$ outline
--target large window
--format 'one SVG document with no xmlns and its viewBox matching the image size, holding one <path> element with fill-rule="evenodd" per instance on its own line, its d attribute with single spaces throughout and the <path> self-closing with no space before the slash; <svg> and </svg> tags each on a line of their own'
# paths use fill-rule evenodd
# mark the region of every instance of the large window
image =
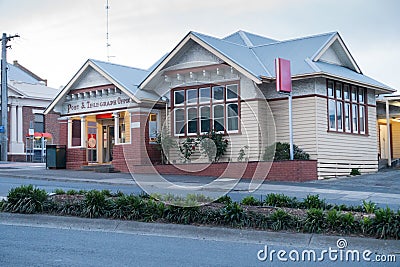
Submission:
<svg viewBox="0 0 400 267">
<path fill-rule="evenodd" d="M 365 88 L 328 80 L 327 84 L 328 104 L 328 125 L 329 131 L 333 131 L 340 132 L 358 134 L 367 134 L 367 106 L 366 95 L 367 91 Z"/>
<path fill-rule="evenodd" d="M 212 130 L 221 133 L 239 132 L 239 112 L 240 108 L 239 97 L 239 88 L 237 84 L 229 84 L 227 85 L 214 85 L 193 87 L 182 89 L 176 89 L 172 91 L 173 103 L 173 115 L 174 136 L 180 136 L 195 135 L 209 132 Z"/>
</svg>

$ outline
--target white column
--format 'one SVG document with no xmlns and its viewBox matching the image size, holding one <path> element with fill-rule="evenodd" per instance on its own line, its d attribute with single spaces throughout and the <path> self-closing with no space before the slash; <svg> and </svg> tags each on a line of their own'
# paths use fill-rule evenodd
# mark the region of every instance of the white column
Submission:
<svg viewBox="0 0 400 267">
<path fill-rule="evenodd" d="M 86 116 L 81 116 L 81 147 L 86 147 L 87 140 L 86 121 Z"/>
<path fill-rule="evenodd" d="M 17 132 L 17 142 L 22 143 L 23 143 L 24 140 L 23 139 L 24 132 L 23 125 L 23 106 L 18 106 L 17 109 L 17 119 L 18 123 Z"/>
<path fill-rule="evenodd" d="M 70 118 L 68 118 L 68 126 L 67 124 L 68 131 L 67 129 L 68 133 L 68 136 L 67 141 L 68 147 L 69 149 L 72 145 L 72 119 Z"/>
<path fill-rule="evenodd" d="M 388 162 L 388 166 L 391 167 L 391 163 L 392 159 L 391 154 L 391 145 L 390 122 L 390 114 L 389 101 L 390 100 L 386 99 L 386 114 L 387 132 L 387 144 Z"/>
<path fill-rule="evenodd" d="M 16 143 L 17 141 L 17 120 L 16 111 L 16 107 L 15 105 L 11 105 L 10 120 L 9 124 L 10 126 L 10 137 L 11 143 Z"/>
<path fill-rule="evenodd" d="M 114 136 L 115 134 L 114 138 L 115 142 L 116 145 L 120 143 L 119 140 L 119 114 L 120 113 L 117 112 L 113 113 L 114 121 Z"/>
</svg>

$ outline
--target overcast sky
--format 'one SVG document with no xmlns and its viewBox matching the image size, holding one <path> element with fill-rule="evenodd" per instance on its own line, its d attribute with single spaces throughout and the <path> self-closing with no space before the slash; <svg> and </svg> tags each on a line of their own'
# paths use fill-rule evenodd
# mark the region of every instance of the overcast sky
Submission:
<svg viewBox="0 0 400 267">
<path fill-rule="evenodd" d="M 182 38 L 191 30 L 217 37 L 224 37 L 238 30 L 243 30 L 275 39 L 282 40 L 334 31 L 339 32 L 364 74 L 369 76 L 394 88 L 400 90 L 400 0 L 336 0 L 332 1 L 310 0 L 208 0 L 193 1 L 187 0 L 109 0 L 109 29 L 111 62 L 147 69 L 163 55 L 173 49 Z M 21 37 L 8 43 L 13 46 L 8 52 L 8 62 L 15 60 L 43 78 L 47 78 L 50 86 L 57 88 L 66 84 L 85 62 L 89 58 L 107 61 L 106 34 L 106 0 L 0 0 L 0 31 L 9 34 L 18 33 Z"/>
</svg>

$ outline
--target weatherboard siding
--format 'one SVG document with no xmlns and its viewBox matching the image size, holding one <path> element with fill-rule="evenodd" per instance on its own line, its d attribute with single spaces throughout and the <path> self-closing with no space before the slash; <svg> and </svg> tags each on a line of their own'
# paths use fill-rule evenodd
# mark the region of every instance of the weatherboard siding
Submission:
<svg viewBox="0 0 400 267">
<path fill-rule="evenodd" d="M 306 97 L 304 98 L 293 99 L 292 105 L 293 125 L 293 139 L 294 143 L 310 155 L 311 159 L 316 159 L 317 157 L 316 121 L 316 112 L 315 108 L 316 104 L 316 97 Z M 269 101 L 269 104 L 273 112 L 276 126 L 276 142 L 289 142 L 289 121 L 288 100 L 278 100 L 276 101 Z"/>
<path fill-rule="evenodd" d="M 376 172 L 378 167 L 377 154 L 378 152 L 376 143 L 377 137 L 376 126 L 376 112 L 374 107 L 368 107 L 368 135 L 345 134 L 343 133 L 328 132 L 327 127 L 327 103 L 325 98 L 317 98 L 316 104 L 318 113 L 321 114 L 317 118 L 318 159 L 318 177 L 328 177 L 346 175 L 350 174 L 351 168 L 359 169 L 361 173 Z"/>
</svg>

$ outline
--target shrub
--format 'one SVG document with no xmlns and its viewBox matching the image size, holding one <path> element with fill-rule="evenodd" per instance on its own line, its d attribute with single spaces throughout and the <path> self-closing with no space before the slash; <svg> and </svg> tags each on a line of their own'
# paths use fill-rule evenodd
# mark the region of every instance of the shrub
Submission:
<svg viewBox="0 0 400 267">
<path fill-rule="evenodd" d="M 108 210 L 109 206 L 109 204 L 105 196 L 102 192 L 95 190 L 91 190 L 86 193 L 85 196 L 83 203 L 84 204 L 83 215 L 88 217 L 90 218 L 94 218 L 104 216 Z"/>
<path fill-rule="evenodd" d="M 196 140 L 192 138 L 188 137 L 185 140 L 178 144 L 178 147 L 182 157 L 185 163 L 190 160 L 190 158 L 195 151 L 197 146 L 198 145 Z"/>
<path fill-rule="evenodd" d="M 162 218 L 164 214 L 165 210 L 165 206 L 164 203 L 156 201 L 152 199 L 151 199 L 144 201 L 143 209 L 141 213 L 141 218 L 146 222 L 152 222 Z"/>
<path fill-rule="evenodd" d="M 243 146 L 241 149 L 240 149 L 238 154 L 237 161 L 239 161 L 240 162 L 244 160 L 246 154 L 245 150 L 247 150 L 249 148 L 248 145 Z"/>
<path fill-rule="evenodd" d="M 112 218 L 123 219 L 139 219 L 140 217 L 141 210 L 143 209 L 143 201 L 140 197 L 133 195 L 121 195 L 114 200 L 112 204 L 112 209 L 111 207 L 110 215 Z"/>
<path fill-rule="evenodd" d="M 370 214 L 375 212 L 376 208 L 376 203 L 375 203 L 371 201 L 365 202 L 367 201 L 363 200 L 363 210 L 368 213 L 370 213 Z"/>
<path fill-rule="evenodd" d="M 296 198 L 294 196 L 293 198 L 282 194 L 280 194 L 270 193 L 266 195 L 266 199 L 264 201 L 264 205 L 268 206 L 281 207 L 294 207 L 292 208 L 298 207 L 298 203 L 299 204 Z"/>
<path fill-rule="evenodd" d="M 169 205 L 165 208 L 164 214 L 164 218 L 169 222 L 183 224 L 189 224 L 200 220 L 201 216 L 201 214 L 199 210 L 199 207 L 180 207 Z"/>
<path fill-rule="evenodd" d="M 359 169 L 357 168 L 352 168 L 350 174 L 350 175 L 354 176 L 359 175 L 361 175 L 361 173 Z"/>
<path fill-rule="evenodd" d="M 391 236 L 391 234 L 393 231 L 392 227 L 395 225 L 392 225 L 394 221 L 394 214 L 392 210 L 390 208 L 386 207 L 385 209 L 381 208 L 375 211 L 375 217 L 372 221 L 372 232 L 376 237 L 385 239 Z"/>
<path fill-rule="evenodd" d="M 276 160 L 290 160 L 290 144 L 288 143 L 284 143 L 278 142 L 270 146 L 266 147 L 265 152 L 262 159 L 268 161 L 273 159 Z M 293 144 L 294 159 L 303 160 L 309 160 L 310 158 L 309 154 L 305 152 L 297 146 L 298 145 Z M 271 156 L 274 155 L 273 157 Z"/>
<path fill-rule="evenodd" d="M 227 149 L 228 145 L 228 140 L 224 138 L 223 134 L 219 133 L 217 133 L 214 131 L 209 132 L 209 133 L 202 135 L 197 138 L 197 142 L 201 144 L 200 145 L 201 152 L 205 154 L 208 158 L 210 162 L 218 162 L 220 158 L 224 155 Z"/>
<path fill-rule="evenodd" d="M 225 222 L 232 225 L 240 225 L 242 224 L 245 217 L 245 213 L 243 209 L 238 203 L 234 202 L 232 203 L 230 203 L 226 204 L 222 211 L 221 215 L 223 216 Z"/>
<path fill-rule="evenodd" d="M 247 216 L 247 218 L 245 226 L 260 229 L 268 229 L 269 221 L 270 221 L 268 216 L 264 215 L 264 214 L 252 211 L 248 211 Z"/>
<path fill-rule="evenodd" d="M 11 189 L 8 194 L 7 199 L 7 203 L 4 208 L 4 210 L 9 212 L 28 213 L 32 213 L 39 212 L 43 211 L 43 204 L 47 199 L 47 195 L 46 191 L 41 189 L 35 188 L 31 185 L 22 185 L 22 186 Z"/>
<path fill-rule="evenodd" d="M 327 212 L 326 220 L 326 224 L 329 229 L 334 231 L 338 230 L 339 227 L 341 222 L 340 218 L 341 214 L 336 209 L 332 209 Z"/>
<path fill-rule="evenodd" d="M 307 212 L 306 218 L 304 224 L 304 229 L 306 232 L 315 233 L 320 233 L 324 229 L 325 221 L 325 216 L 322 209 L 310 208 Z"/>
<path fill-rule="evenodd" d="M 349 213 L 344 213 L 346 214 L 341 214 L 340 219 L 340 227 L 341 231 L 347 234 L 354 232 L 356 230 L 355 227 L 356 226 L 355 221 L 353 214 Z"/>
<path fill-rule="evenodd" d="M 245 197 L 241 200 L 241 204 L 243 205 L 254 206 L 261 206 L 262 203 L 253 196 L 250 195 Z"/>
<path fill-rule="evenodd" d="M 77 195 L 79 192 L 75 190 L 71 189 L 67 191 L 66 194 L 69 195 Z"/>
<path fill-rule="evenodd" d="M 366 234 L 370 233 L 371 231 L 372 224 L 372 220 L 368 217 L 363 217 L 360 221 L 360 227 L 361 233 Z"/>
<path fill-rule="evenodd" d="M 219 203 L 228 204 L 232 203 L 232 199 L 227 195 L 224 195 L 220 197 L 216 200 L 215 199 L 215 203 Z"/>
<path fill-rule="evenodd" d="M 308 209 L 314 208 L 315 209 L 324 209 L 325 207 L 325 200 L 319 198 L 319 197 L 318 193 L 317 195 L 307 195 L 307 197 L 303 200 L 302 205 L 303 206 Z"/>
<path fill-rule="evenodd" d="M 269 218 L 271 222 L 271 228 L 276 231 L 282 230 L 286 230 L 290 228 L 294 225 L 294 220 L 292 216 L 285 211 L 281 209 L 278 209 L 272 213 Z"/>
<path fill-rule="evenodd" d="M 57 195 L 61 195 L 65 194 L 65 191 L 62 189 L 55 189 L 53 192 Z"/>
</svg>

